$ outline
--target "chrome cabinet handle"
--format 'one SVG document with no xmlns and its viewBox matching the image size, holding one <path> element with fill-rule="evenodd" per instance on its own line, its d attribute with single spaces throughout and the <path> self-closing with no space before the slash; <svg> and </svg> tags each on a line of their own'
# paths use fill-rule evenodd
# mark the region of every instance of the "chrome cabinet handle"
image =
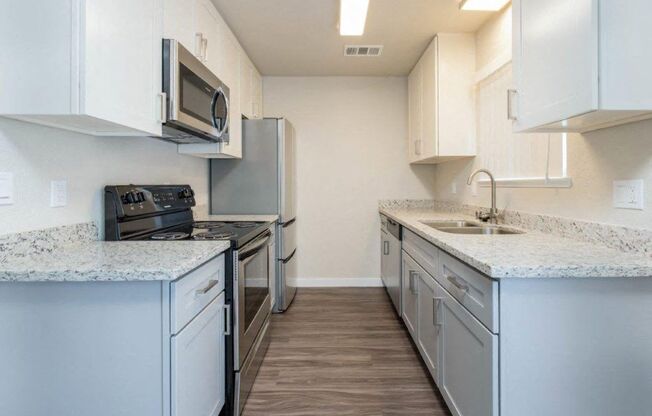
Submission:
<svg viewBox="0 0 652 416">
<path fill-rule="evenodd" d="M 419 276 L 419 273 L 415 271 L 411 270 L 410 272 L 409 270 L 409 275 L 410 281 L 409 279 L 410 286 L 410 290 L 413 294 L 417 294 L 418 292 L 414 279 Z"/>
<path fill-rule="evenodd" d="M 164 92 L 162 92 L 157 94 L 158 97 L 160 101 L 159 116 L 159 122 L 164 123 L 167 121 L 167 94 Z"/>
<path fill-rule="evenodd" d="M 209 282 L 207 286 L 205 288 L 197 290 L 195 293 L 199 296 L 207 294 L 209 291 L 219 283 L 219 280 L 209 280 Z"/>
<path fill-rule="evenodd" d="M 508 89 L 507 92 L 507 116 L 508 120 L 515 121 L 517 120 L 517 116 L 514 113 L 513 99 L 516 94 L 517 94 L 517 90 L 513 89 Z"/>
<path fill-rule="evenodd" d="M 231 335 L 231 326 L 232 324 L 231 319 L 232 321 L 231 312 L 231 304 L 226 304 L 228 305 L 224 305 L 226 322 L 225 323 L 225 328 L 224 335 Z"/>
<path fill-rule="evenodd" d="M 203 47 L 203 34 L 200 32 L 196 32 L 195 37 L 195 56 L 201 61 L 203 61 L 203 55 L 202 57 Z"/>
<path fill-rule="evenodd" d="M 432 298 L 433 318 L 433 325 L 436 326 L 441 326 L 442 324 L 439 320 L 439 312 L 438 314 L 439 306 L 444 298 L 438 297 L 434 297 Z"/>
<path fill-rule="evenodd" d="M 469 288 L 469 286 L 463 284 L 458 281 L 457 277 L 449 275 L 445 276 L 449 282 L 459 290 L 464 293 L 468 292 Z"/>
<path fill-rule="evenodd" d="M 383 254 L 385 255 L 389 255 L 389 241 L 384 241 L 383 244 Z"/>
<path fill-rule="evenodd" d="M 208 39 L 207 38 L 203 38 L 202 41 L 202 53 L 203 61 L 206 62 L 207 62 L 208 59 L 207 54 Z"/>
</svg>

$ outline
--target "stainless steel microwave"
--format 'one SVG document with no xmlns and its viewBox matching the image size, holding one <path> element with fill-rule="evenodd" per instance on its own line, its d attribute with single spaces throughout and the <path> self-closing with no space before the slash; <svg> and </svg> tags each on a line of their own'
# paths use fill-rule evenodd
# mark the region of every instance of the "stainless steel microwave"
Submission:
<svg viewBox="0 0 652 416">
<path fill-rule="evenodd" d="M 162 139 L 181 144 L 192 143 L 202 143 L 229 142 L 229 88 L 198 59 L 176 40 L 163 39 L 163 90 L 166 102 L 166 115 L 164 119 Z"/>
</svg>

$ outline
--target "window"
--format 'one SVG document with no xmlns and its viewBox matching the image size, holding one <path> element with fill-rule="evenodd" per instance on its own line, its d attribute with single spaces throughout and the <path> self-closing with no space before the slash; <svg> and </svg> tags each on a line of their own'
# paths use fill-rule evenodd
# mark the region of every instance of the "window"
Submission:
<svg viewBox="0 0 652 416">
<path fill-rule="evenodd" d="M 493 172 L 496 177 L 498 186 L 507 187 L 568 187 L 572 184 L 567 171 L 567 134 L 557 133 L 539 133 L 517 134 L 512 132 L 512 122 L 507 119 L 506 92 L 512 86 L 512 73 L 511 64 L 508 64 L 478 83 L 476 87 L 476 95 L 478 143 L 478 158 L 483 166 Z M 484 185 L 487 181 L 479 181 Z"/>
</svg>

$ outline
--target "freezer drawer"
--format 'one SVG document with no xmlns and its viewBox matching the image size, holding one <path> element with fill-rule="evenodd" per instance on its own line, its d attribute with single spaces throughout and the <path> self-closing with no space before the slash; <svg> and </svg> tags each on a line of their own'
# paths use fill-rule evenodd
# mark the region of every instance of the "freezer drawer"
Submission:
<svg viewBox="0 0 652 416">
<path fill-rule="evenodd" d="M 279 252 L 278 259 L 286 259 L 296 250 L 297 246 L 297 222 L 295 218 L 289 221 L 279 225 L 277 230 L 280 238 L 279 245 Z"/>
</svg>

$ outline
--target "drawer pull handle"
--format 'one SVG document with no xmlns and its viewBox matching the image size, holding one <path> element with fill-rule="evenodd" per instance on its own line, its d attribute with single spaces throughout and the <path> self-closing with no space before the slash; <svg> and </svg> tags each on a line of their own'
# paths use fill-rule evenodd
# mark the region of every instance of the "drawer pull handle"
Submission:
<svg viewBox="0 0 652 416">
<path fill-rule="evenodd" d="M 469 291 L 469 286 L 460 283 L 456 277 L 448 275 L 449 276 L 446 276 L 448 281 L 460 291 L 465 293 Z"/>
<path fill-rule="evenodd" d="M 212 288 L 216 286 L 219 282 L 218 280 L 209 280 L 209 282 L 207 286 L 205 288 L 198 290 L 195 292 L 197 296 L 199 296 L 207 294 Z"/>
<path fill-rule="evenodd" d="M 389 245 L 389 241 L 384 241 L 383 244 L 383 251 L 384 255 L 389 255 L 389 250 L 390 252 Z"/>
</svg>

